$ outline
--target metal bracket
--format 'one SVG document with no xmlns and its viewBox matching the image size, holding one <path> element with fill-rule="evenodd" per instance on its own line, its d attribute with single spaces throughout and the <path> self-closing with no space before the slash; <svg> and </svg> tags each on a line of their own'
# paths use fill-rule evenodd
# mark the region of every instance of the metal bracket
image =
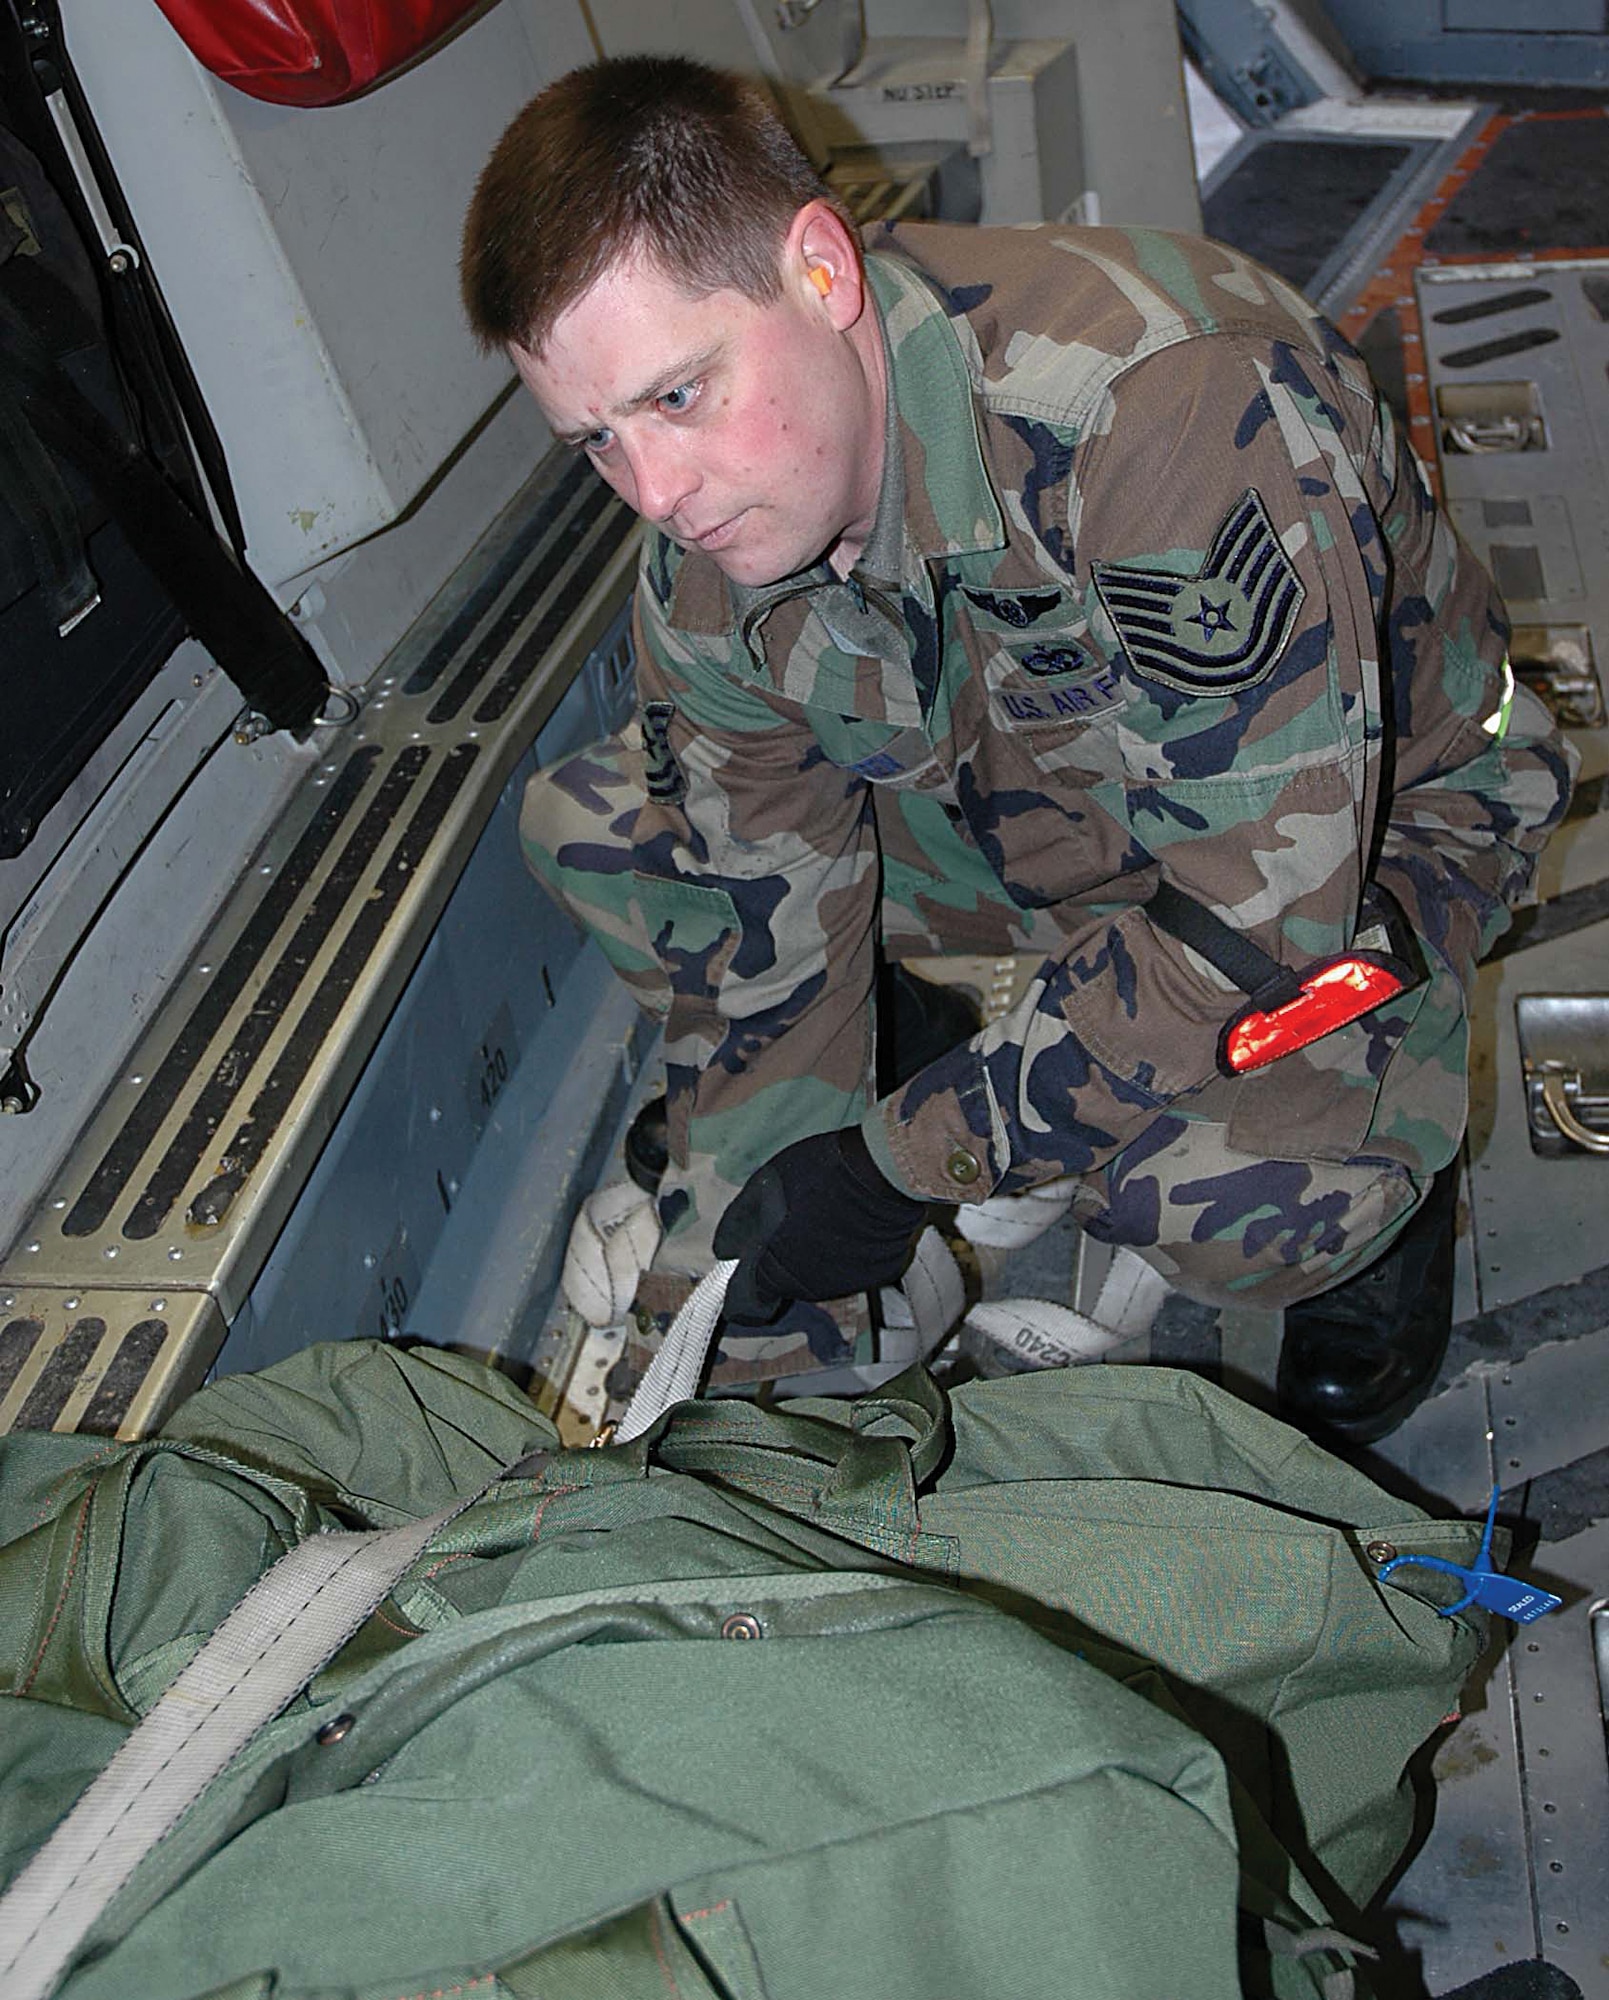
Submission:
<svg viewBox="0 0 1609 2000">
<path fill-rule="evenodd" d="M 0 1078 L 0 1115 L 24 1115 L 34 1109 L 40 1101 L 41 1091 L 29 1074 L 22 1053 L 15 1051 Z"/>
<path fill-rule="evenodd" d="M 1548 1158 L 1580 1153 L 1609 1155 L 1609 994 L 1581 995 L 1523 995 L 1516 1000 L 1516 1019 L 1524 1076 L 1531 1150 Z"/>
</svg>

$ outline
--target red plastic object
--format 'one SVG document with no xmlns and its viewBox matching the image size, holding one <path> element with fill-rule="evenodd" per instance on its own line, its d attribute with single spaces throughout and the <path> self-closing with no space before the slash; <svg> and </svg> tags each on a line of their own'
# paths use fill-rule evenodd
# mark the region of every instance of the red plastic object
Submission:
<svg viewBox="0 0 1609 2000">
<path fill-rule="evenodd" d="M 473 15 L 485 11 L 487 0 L 156 0 L 166 17 L 204 67 L 245 94 L 269 102 L 307 107 L 332 105 L 361 94 L 427 52 Z"/>
<path fill-rule="evenodd" d="M 1303 979 L 1301 993 L 1283 1005 L 1270 1011 L 1247 1010 L 1228 1025 L 1222 1039 L 1218 1064 L 1225 1074 L 1237 1075 L 1256 1070 L 1358 1018 L 1406 990 L 1412 982 L 1407 970 L 1382 957 L 1358 955 L 1331 960 Z"/>
</svg>

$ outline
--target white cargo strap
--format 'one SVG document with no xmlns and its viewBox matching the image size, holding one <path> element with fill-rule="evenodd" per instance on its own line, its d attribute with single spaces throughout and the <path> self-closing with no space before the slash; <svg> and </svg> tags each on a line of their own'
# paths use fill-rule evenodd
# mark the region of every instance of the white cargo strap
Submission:
<svg viewBox="0 0 1609 2000">
<path fill-rule="evenodd" d="M 168 1687 L 0 1900 L 0 1991 L 7 2000 L 48 2000 L 90 1929 L 147 1854 L 259 1731 L 287 1706 L 383 1600 L 435 1535 L 486 1490 L 491 1482 L 429 1519 L 382 1532 L 317 1534 L 298 1545 L 264 1574 Z"/>
<path fill-rule="evenodd" d="M 1030 1188 L 1018 1194 L 992 1196 L 979 1203 L 964 1203 L 956 1210 L 956 1224 L 961 1234 L 976 1246 L 1009 1251 L 1024 1247 L 1046 1232 L 1065 1215 L 1071 1204 L 1076 1182 L 1069 1176 Z"/>
<path fill-rule="evenodd" d="M 1097 1360 L 1121 1342 L 1125 1336 L 1074 1309 L 1038 1299 L 1017 1299 L 980 1303 L 971 1309 L 964 1324 L 1029 1368 L 1067 1367 Z"/>
<path fill-rule="evenodd" d="M 1167 1280 L 1129 1246 L 1119 1246 L 1092 1308 L 1093 1318 L 1120 1342 L 1150 1331 L 1171 1288 Z"/>
<path fill-rule="evenodd" d="M 700 1280 L 677 1314 L 643 1376 L 614 1432 L 615 1441 L 626 1444 L 642 1434 L 664 1411 L 695 1396 L 719 1318 L 730 1276 L 737 1268 L 737 1260 L 721 1260 Z"/>
<path fill-rule="evenodd" d="M 588 1325 L 602 1329 L 622 1321 L 632 1305 L 640 1276 L 649 1268 L 662 1236 L 653 1195 L 627 1180 L 600 1188 L 582 1204 L 570 1232 L 559 1283 L 566 1300 Z"/>
</svg>

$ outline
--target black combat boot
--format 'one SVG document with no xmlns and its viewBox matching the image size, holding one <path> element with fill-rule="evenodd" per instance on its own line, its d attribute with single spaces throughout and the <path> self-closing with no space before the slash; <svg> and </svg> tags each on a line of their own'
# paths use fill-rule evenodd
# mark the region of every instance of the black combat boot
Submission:
<svg viewBox="0 0 1609 2000">
<path fill-rule="evenodd" d="M 1451 1329 L 1457 1177 L 1456 1162 L 1436 1175 L 1426 1199 L 1387 1251 L 1363 1271 L 1320 1294 L 1287 1309 L 1277 1377 L 1279 1414 L 1321 1442 L 1346 1445 L 1371 1444 L 1401 1424 L 1430 1390 L 1446 1349 Z"/>
<path fill-rule="evenodd" d="M 976 1005 L 959 990 L 920 978 L 898 963 L 882 963 L 878 975 L 879 1018 L 886 1026 L 879 1052 L 879 1090 L 892 1091 L 927 1064 L 976 1033 L 982 1020 Z M 628 1128 L 623 1147 L 627 1174 L 636 1185 L 651 1193 L 656 1192 L 668 1162 L 668 1107 L 664 1095 L 647 1100 Z"/>
<path fill-rule="evenodd" d="M 668 1103 L 665 1095 L 658 1095 L 644 1103 L 628 1128 L 623 1144 L 624 1161 L 629 1178 L 640 1188 L 651 1194 L 656 1193 L 668 1163 Z"/>
</svg>

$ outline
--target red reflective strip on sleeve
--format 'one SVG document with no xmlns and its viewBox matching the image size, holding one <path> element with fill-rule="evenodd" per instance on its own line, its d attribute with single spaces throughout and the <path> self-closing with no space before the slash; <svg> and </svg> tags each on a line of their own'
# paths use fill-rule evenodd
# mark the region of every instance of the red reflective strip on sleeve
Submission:
<svg viewBox="0 0 1609 2000">
<path fill-rule="evenodd" d="M 1260 1068 L 1297 1049 L 1309 1045 L 1406 990 L 1406 983 L 1391 967 L 1363 958 L 1342 958 L 1322 967 L 1304 979 L 1300 995 L 1272 1012 L 1251 1011 L 1229 1025 L 1223 1042 L 1223 1061 L 1229 1073 L 1238 1074 Z"/>
</svg>

